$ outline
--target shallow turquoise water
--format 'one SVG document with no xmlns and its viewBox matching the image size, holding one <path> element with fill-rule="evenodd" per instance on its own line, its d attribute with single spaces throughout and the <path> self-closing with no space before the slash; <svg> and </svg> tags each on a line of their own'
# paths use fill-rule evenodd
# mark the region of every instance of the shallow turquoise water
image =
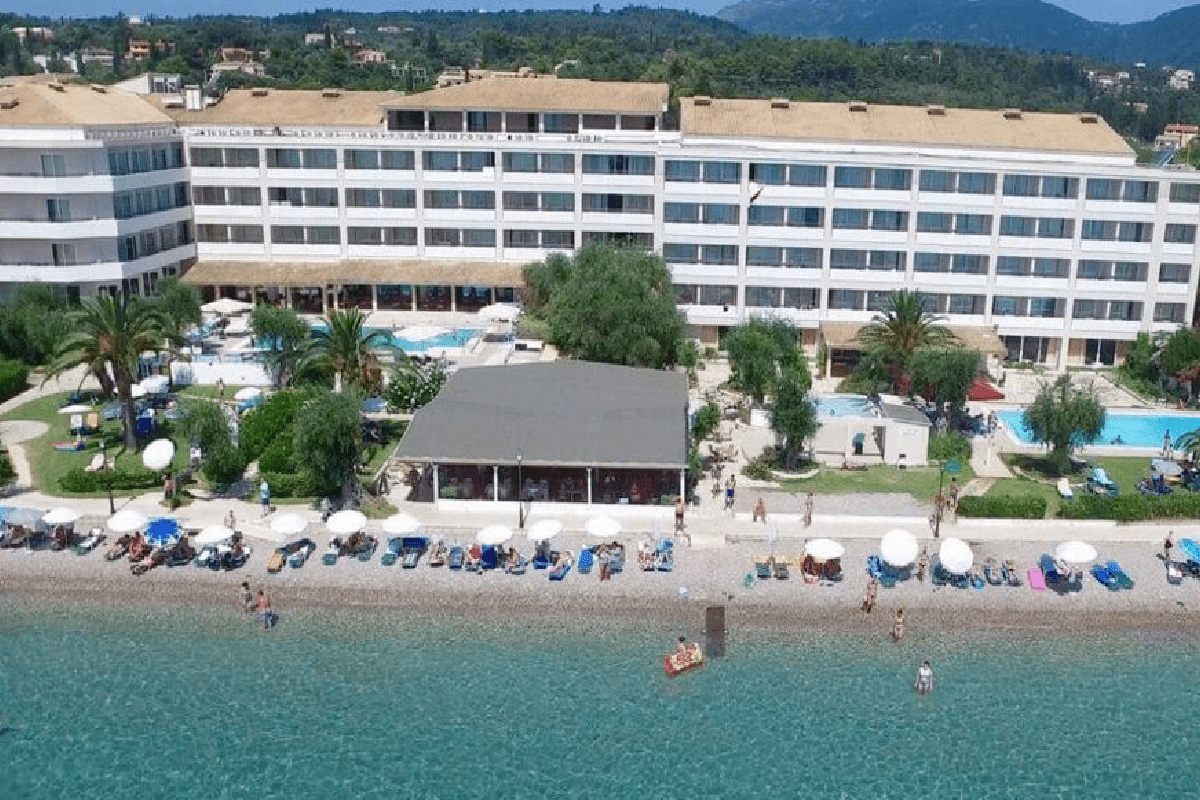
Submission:
<svg viewBox="0 0 1200 800">
<path fill-rule="evenodd" d="M 872 406 L 863 395 L 821 395 L 814 397 L 814 404 L 819 416 L 870 416 Z"/>
<path fill-rule="evenodd" d="M 995 634 L 914 634 L 901 646 L 852 634 L 748 634 L 731 640 L 727 657 L 674 681 L 663 677 L 659 658 L 676 630 L 571 620 L 525 623 L 372 613 L 370 626 L 351 613 L 292 612 L 269 634 L 232 612 L 181 608 L 18 608 L 0 609 L 0 706 L 3 797 L 212 798 L 387 797 L 878 797 L 1189 796 L 1198 763 L 1191 698 L 1199 641 L 1179 636 L 995 638 Z M 926 656 L 933 661 L 939 684 L 933 695 L 917 698 L 909 688 L 916 665 Z"/>
<path fill-rule="evenodd" d="M 1184 434 L 1200 427 L 1200 415 L 1158 413 L 1154 414 L 1122 413 L 1108 412 L 1105 425 L 1096 444 L 1109 446 L 1114 445 L 1161 448 L 1166 433 L 1174 441 Z M 999 417 L 1019 441 L 1027 443 L 1034 441 L 1031 431 L 1022 424 L 1022 411 L 998 411 Z"/>
</svg>

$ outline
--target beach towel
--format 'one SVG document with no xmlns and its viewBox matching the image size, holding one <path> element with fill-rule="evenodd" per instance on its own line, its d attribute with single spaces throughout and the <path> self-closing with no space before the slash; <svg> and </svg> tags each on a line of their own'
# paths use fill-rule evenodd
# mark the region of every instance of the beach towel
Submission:
<svg viewBox="0 0 1200 800">
<path fill-rule="evenodd" d="M 1046 585 L 1043 574 L 1040 568 L 1036 567 L 1031 567 L 1028 572 L 1028 578 L 1031 588 L 1035 591 L 1045 591 Z"/>
</svg>

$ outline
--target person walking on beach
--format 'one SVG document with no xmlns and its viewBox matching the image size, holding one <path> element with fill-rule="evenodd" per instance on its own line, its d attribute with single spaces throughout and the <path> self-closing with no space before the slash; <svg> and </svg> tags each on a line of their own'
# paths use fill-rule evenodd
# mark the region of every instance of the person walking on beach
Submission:
<svg viewBox="0 0 1200 800">
<path fill-rule="evenodd" d="M 871 578 L 868 583 L 866 592 L 862 604 L 862 610 L 866 613 L 871 613 L 876 602 L 878 582 L 875 578 Z"/>
<path fill-rule="evenodd" d="M 684 529 L 685 503 L 683 496 L 682 495 L 677 498 L 675 505 L 675 531 L 678 533 L 682 533 Z"/>
<path fill-rule="evenodd" d="M 901 608 L 896 611 L 891 632 L 891 636 L 894 642 L 899 643 L 904 637 L 905 633 L 904 610 Z"/>
<path fill-rule="evenodd" d="M 929 562 L 929 558 L 927 553 L 923 548 L 917 561 L 917 577 L 920 582 L 924 582 Z"/>
<path fill-rule="evenodd" d="M 1164 541 L 1163 546 L 1163 557 L 1168 566 L 1171 564 L 1171 551 L 1173 547 L 1173 531 L 1169 531 L 1167 536 Z"/>
<path fill-rule="evenodd" d="M 753 516 L 752 521 L 756 522 L 760 520 L 765 524 L 766 522 L 766 510 L 763 498 L 760 495 L 753 510 Z"/>
<path fill-rule="evenodd" d="M 262 507 L 262 515 L 265 516 L 270 513 L 270 488 L 268 483 L 264 477 L 261 481 L 259 489 L 260 500 Z"/>
<path fill-rule="evenodd" d="M 258 592 L 257 607 L 264 629 L 269 629 L 274 623 L 275 616 L 272 610 L 270 599 L 265 590 L 261 589 Z"/>
<path fill-rule="evenodd" d="M 731 475 L 726 482 L 725 493 L 725 510 L 732 510 L 734 506 L 735 494 L 735 484 L 736 486 L 735 476 Z"/>
<path fill-rule="evenodd" d="M 250 613 L 255 607 L 255 603 L 254 596 L 250 588 L 249 583 L 244 581 L 241 585 L 240 597 L 240 601 L 243 607 L 244 613 Z"/>
<path fill-rule="evenodd" d="M 234 512 L 232 508 L 230 508 L 225 520 L 225 527 L 232 531 L 236 531 L 236 520 Z"/>
<path fill-rule="evenodd" d="M 811 526 L 814 507 L 814 495 L 811 491 L 807 493 L 805 501 L 804 518 L 804 524 L 806 527 Z"/>
</svg>

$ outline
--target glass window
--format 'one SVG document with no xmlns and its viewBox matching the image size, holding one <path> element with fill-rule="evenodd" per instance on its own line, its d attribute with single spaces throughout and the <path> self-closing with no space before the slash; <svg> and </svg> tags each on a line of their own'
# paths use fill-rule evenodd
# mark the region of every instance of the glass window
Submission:
<svg viewBox="0 0 1200 800">
<path fill-rule="evenodd" d="M 393 246 L 415 246 L 417 243 L 417 229 L 414 227 L 386 227 L 384 230 L 384 236 L 385 244 Z"/>
<path fill-rule="evenodd" d="M 918 252 L 914 254 L 914 270 L 917 272 L 948 272 L 950 268 L 950 255 L 948 254 L 925 252 Z"/>
<path fill-rule="evenodd" d="M 752 307 L 760 307 L 777 308 L 781 306 L 781 288 L 775 287 L 746 286 L 746 305 Z"/>
<path fill-rule="evenodd" d="M 569 212 L 574 211 L 575 203 L 575 195 L 570 192 L 547 192 L 541 194 L 542 211 L 548 211 Z"/>
<path fill-rule="evenodd" d="M 1121 182 L 1117 180 L 1097 178 L 1088 178 L 1086 186 L 1086 198 L 1090 200 L 1113 201 L 1119 199 L 1121 190 Z"/>
<path fill-rule="evenodd" d="M 228 226 L 215 224 L 199 224 L 196 229 L 198 241 L 204 243 L 223 243 L 228 241 Z M 121 255 L 121 261 L 132 260 L 132 257 L 128 257 L 127 248 L 123 247 Z"/>
<path fill-rule="evenodd" d="M 701 263 L 708 265 L 737 265 L 737 247 L 733 245 L 705 245 L 701 247 Z"/>
<path fill-rule="evenodd" d="M 955 192 L 955 173 L 947 171 L 927 170 L 921 170 L 919 178 L 919 187 L 920 191 L 941 192 Z"/>
<path fill-rule="evenodd" d="M 892 271 L 904 270 L 906 265 L 906 253 L 899 251 L 882 251 L 874 250 L 869 252 L 868 264 L 868 268 L 873 270 Z"/>
<path fill-rule="evenodd" d="M 948 313 L 959 315 L 977 315 L 982 314 L 983 304 L 983 296 L 978 295 L 960 294 L 951 294 L 948 299 Z"/>
<path fill-rule="evenodd" d="M 381 189 L 382 205 L 387 208 L 406 209 L 415 209 L 416 205 L 416 197 L 415 190 L 411 189 Z"/>
<path fill-rule="evenodd" d="M 1038 184 L 1038 180 L 1037 176 L 1027 175 L 1012 174 L 1005 175 L 1003 183 L 1003 194 L 1007 196 L 1015 196 L 1032 197 L 1037 195 Z"/>
<path fill-rule="evenodd" d="M 1042 197 L 1049 198 L 1072 199 L 1076 197 L 1078 192 L 1078 180 L 1072 177 L 1056 176 L 1042 176 L 1040 191 Z"/>
<path fill-rule="evenodd" d="M 737 225 L 739 220 L 738 206 L 733 204 L 704 204 L 702 209 L 703 213 L 703 223 L 713 225 Z"/>
<path fill-rule="evenodd" d="M 737 300 L 737 287 L 726 285 L 702 285 L 698 287 L 700 294 L 700 301 L 701 305 L 722 306 L 736 305 Z"/>
<path fill-rule="evenodd" d="M 345 168 L 349 170 L 352 169 L 367 169 L 374 170 L 379 168 L 379 151 L 373 150 L 347 149 L 344 154 Z"/>
<path fill-rule="evenodd" d="M 461 194 L 461 202 L 463 208 L 481 210 L 495 208 L 495 193 L 490 191 L 470 190 L 464 190 Z"/>
<path fill-rule="evenodd" d="M 620 126 L 622 130 L 636 130 L 651 131 L 655 129 L 655 116 L 648 115 L 622 114 L 620 120 Z"/>
<path fill-rule="evenodd" d="M 1118 240 L 1125 242 L 1148 242 L 1152 240 L 1153 234 L 1153 223 L 1143 222 L 1121 222 L 1118 229 Z"/>
<path fill-rule="evenodd" d="M 787 224 L 792 227 L 815 228 L 820 228 L 823 224 L 823 213 L 824 209 L 820 207 L 792 207 L 787 209 Z"/>
<path fill-rule="evenodd" d="M 956 274 L 985 274 L 988 272 L 989 262 L 988 256 L 976 254 L 955 254 L 952 259 L 951 271 Z"/>
<path fill-rule="evenodd" d="M 1166 283 L 1188 283 L 1190 279 L 1190 265 L 1185 263 L 1161 263 L 1159 271 L 1159 281 Z"/>
<path fill-rule="evenodd" d="M 505 210 L 516 210 L 537 211 L 539 208 L 539 195 L 535 192 L 519 192 L 507 191 L 503 193 L 503 205 Z"/>
<path fill-rule="evenodd" d="M 828 292 L 828 306 L 830 309 L 847 310 L 859 310 L 863 308 L 865 297 L 863 291 L 839 289 L 830 289 Z"/>
<path fill-rule="evenodd" d="M 1030 217 L 1002 216 L 1000 226 L 1000 235 L 1004 236 L 1027 237 L 1031 237 L 1035 235 L 1037 222 L 1035 218 Z"/>
<path fill-rule="evenodd" d="M 814 288 L 785 288 L 783 294 L 783 307 L 805 310 L 815 309 L 818 304 L 818 291 Z"/>
<path fill-rule="evenodd" d="M 569 153 L 543 153 L 540 157 L 540 164 L 541 172 L 546 173 L 574 173 L 575 167 L 575 162 L 574 155 Z"/>
<path fill-rule="evenodd" d="M 971 194 L 994 194 L 996 178 L 995 174 L 978 172 L 962 172 L 958 174 L 957 189 L 958 193 Z"/>
<path fill-rule="evenodd" d="M 1042 218 L 1038 220 L 1038 227 L 1037 236 L 1040 238 L 1053 238 L 1058 239 L 1071 238 L 1073 234 L 1073 220 L 1064 218 Z"/>
<path fill-rule="evenodd" d="M 1068 277 L 1070 264 L 1069 259 L 1041 258 L 1035 258 L 1033 261 L 1033 274 L 1038 277 L 1051 278 L 1064 278 Z"/>
<path fill-rule="evenodd" d="M 738 183 L 740 179 L 740 164 L 736 162 L 728 162 L 706 161 L 703 165 L 703 182 L 710 183 Z"/>
<path fill-rule="evenodd" d="M 876 290 L 867 292 L 867 303 L 866 310 L 871 311 L 882 311 L 890 302 L 893 292 L 886 290 Z"/>
<path fill-rule="evenodd" d="M 380 191 L 376 189 L 345 189 L 345 200 L 347 208 L 377 207 L 381 207 L 381 200 Z"/>
<path fill-rule="evenodd" d="M 108 152 L 109 170 L 112 175 L 124 175 L 130 173 L 130 158 L 128 150 L 114 150 Z M 213 166 L 220 166 L 218 164 Z"/>
<path fill-rule="evenodd" d="M 193 167 L 223 167 L 223 162 L 222 150 L 218 148 L 193 147 L 189 150 L 191 163 Z M 52 156 L 43 156 L 43 166 L 46 162 L 46 159 Z M 46 173 L 44 166 L 43 171 L 44 174 L 57 174 L 55 173 Z M 56 156 L 61 162 L 62 156 Z M 110 152 L 110 162 L 113 154 Z"/>
<path fill-rule="evenodd" d="M 226 148 L 224 152 L 225 167 L 235 168 L 257 168 L 259 165 L 259 150 L 256 148 Z"/>
<path fill-rule="evenodd" d="M 415 169 L 415 156 L 413 151 L 409 150 L 383 150 L 380 154 L 380 168 L 387 170 L 398 170 L 411 171 Z"/>
<path fill-rule="evenodd" d="M 529 230 L 509 229 L 504 231 L 504 246 L 508 248 L 537 248 L 539 245 L 539 232 L 536 230 Z"/>
<path fill-rule="evenodd" d="M 501 115 L 495 112 L 475 111 L 467 111 L 466 115 L 467 121 L 467 131 L 472 132 L 499 132 L 501 128 Z"/>
<path fill-rule="evenodd" d="M 349 245 L 382 245 L 383 242 L 382 231 L 379 227 L 348 227 L 347 232 L 347 241 Z"/>
<path fill-rule="evenodd" d="M 304 151 L 304 166 L 308 169 L 337 169 L 337 163 L 336 151 L 332 149 L 309 149 Z"/>
<path fill-rule="evenodd" d="M 1156 303 L 1154 309 L 1154 322 L 1160 322 L 1183 323 L 1186 305 L 1182 303 Z"/>
<path fill-rule="evenodd" d="M 792 165 L 789 169 L 789 184 L 794 186 L 821 187 L 825 186 L 827 181 L 826 167 L 818 165 Z"/>
<path fill-rule="evenodd" d="M 1148 269 L 1148 264 L 1144 262 L 1119 261 L 1114 263 L 1113 272 L 1113 279 L 1119 281 L 1139 282 L 1145 280 Z"/>
<path fill-rule="evenodd" d="M 903 211 L 881 210 L 872 210 L 871 219 L 871 228 L 875 230 L 896 231 L 903 231 L 907 229 L 908 219 L 908 212 Z"/>
<path fill-rule="evenodd" d="M 1099 260 L 1083 259 L 1078 262 L 1076 273 L 1077 279 L 1094 280 L 1102 280 L 1107 279 L 1109 272 L 1110 262 Z"/>
<path fill-rule="evenodd" d="M 574 249 L 574 232 L 569 230 L 545 230 L 541 232 L 542 247 L 546 249 Z"/>
<path fill-rule="evenodd" d="M 1170 202 L 1183 203 L 1200 204 L 1200 183 L 1176 183 L 1172 182 L 1170 189 Z"/>
<path fill-rule="evenodd" d="M 336 208 L 338 205 L 337 189 L 330 187 L 314 187 L 304 189 L 304 203 L 306 206 L 321 207 L 331 207 Z"/>
<path fill-rule="evenodd" d="M 746 251 L 746 262 L 747 266 L 767 267 L 777 267 L 782 265 L 783 257 L 783 248 L 777 247 L 751 246 L 747 246 Z"/>
<path fill-rule="evenodd" d="M 749 205 L 748 212 L 748 224 L 752 226 L 781 226 L 785 224 L 786 216 L 786 210 L 783 206 L 760 205 Z"/>
<path fill-rule="evenodd" d="M 1196 224 L 1167 223 L 1164 229 L 1164 237 L 1163 241 L 1169 243 L 1180 243 L 1191 244 L 1195 243 L 1196 235 Z"/>
<path fill-rule="evenodd" d="M 149 150 L 140 148 L 130 151 L 130 171 L 136 173 L 147 172 L 152 169 L 152 164 Z"/>
<path fill-rule="evenodd" d="M 1019 298 L 1007 296 L 994 296 L 993 303 L 992 314 L 998 316 L 1016 316 L 1019 314 L 1018 305 Z"/>
<path fill-rule="evenodd" d="M 1105 310 L 1105 302 L 1101 300 L 1078 299 L 1074 301 L 1072 309 L 1072 317 L 1076 319 L 1100 319 L 1104 318 Z"/>
<path fill-rule="evenodd" d="M 1109 312 L 1108 316 L 1109 320 L 1130 321 L 1141 320 L 1142 308 L 1142 303 L 1134 301 L 1111 301 L 1109 304 Z"/>
<path fill-rule="evenodd" d="M 666 160 L 664 166 L 664 176 L 666 181 L 681 182 L 700 182 L 701 162 L 696 161 Z"/>
<path fill-rule="evenodd" d="M 698 246 L 693 244 L 673 243 L 664 243 L 663 248 L 663 256 L 664 260 L 671 263 L 690 264 L 694 264 L 698 262 L 699 257 L 698 250 Z"/>
<path fill-rule="evenodd" d="M 529 152 L 505 152 L 502 156 L 503 171 L 510 172 L 536 173 L 538 170 L 538 154 Z"/>
<path fill-rule="evenodd" d="M 881 190 L 898 190 L 903 191 L 911 188 L 911 171 L 906 169 L 884 168 L 878 168 L 873 171 L 874 188 Z"/>
<path fill-rule="evenodd" d="M 579 118 L 578 114 L 569 114 L 547 113 L 543 115 L 543 130 L 547 133 L 568 133 L 573 134 L 578 132 L 579 128 Z"/>
<path fill-rule="evenodd" d="M 953 225 L 954 215 L 949 213 L 939 212 L 918 212 L 917 227 L 917 232 L 947 233 L 951 232 Z"/>
<path fill-rule="evenodd" d="M 1116 223 L 1102 220 L 1087 220 L 1085 219 L 1082 224 L 1081 233 L 1082 238 L 1086 240 L 1112 240 L 1116 238 Z"/>
<path fill-rule="evenodd" d="M 264 243 L 264 230 L 262 226 L 256 225 L 230 225 L 230 242 L 241 243 L 260 244 Z"/>
<path fill-rule="evenodd" d="M 833 210 L 832 219 L 832 227 L 835 229 L 867 229 L 869 223 L 870 215 L 869 211 L 865 209 L 858 209 L 838 208 Z"/>
<path fill-rule="evenodd" d="M 495 160 L 493 152 L 468 151 L 460 153 L 460 158 L 461 170 L 465 172 L 480 172 L 485 169 L 494 167 Z"/>
<path fill-rule="evenodd" d="M 129 192 L 124 192 L 113 195 L 114 215 L 116 219 L 127 219 L 134 216 L 134 205 L 133 194 Z"/>
<path fill-rule="evenodd" d="M 583 172 L 590 174 L 647 175 L 654 175 L 654 158 L 649 156 L 625 155 L 621 154 L 607 155 L 583 155 Z"/>
<path fill-rule="evenodd" d="M 822 250 L 818 248 L 787 248 L 784 253 L 784 263 L 786 267 L 797 268 L 820 269 L 822 265 Z"/>
<path fill-rule="evenodd" d="M 997 258 L 997 262 L 996 271 L 997 275 L 1022 276 L 1029 274 L 1031 259 L 1027 257 L 1014 256 L 1010 255 L 1002 255 Z"/>
<path fill-rule="evenodd" d="M 590 114 L 586 113 L 582 115 L 582 128 L 586 130 L 616 130 L 616 116 L 611 114 Z"/>
<path fill-rule="evenodd" d="M 957 214 L 955 220 L 955 232 L 960 235 L 991 235 L 992 216 L 979 214 Z"/>
<path fill-rule="evenodd" d="M 787 181 L 787 168 L 785 164 L 767 163 L 751 163 L 749 169 L 750 180 L 761 185 L 784 185 Z"/>
<path fill-rule="evenodd" d="M 451 172 L 458 171 L 458 153 L 454 151 L 425 151 L 423 155 L 423 166 L 425 170 L 434 171 L 447 171 Z"/>
<path fill-rule="evenodd" d="M 867 252 L 862 250 L 840 249 L 835 248 L 830 250 L 830 265 L 831 269 L 865 269 L 867 262 Z"/>
<path fill-rule="evenodd" d="M 700 222 L 700 205 L 696 203 L 681 203 L 670 202 L 664 203 L 663 210 L 664 223 L 688 223 L 695 224 Z"/>
<path fill-rule="evenodd" d="M 426 209 L 458 209 L 460 204 L 459 192 L 456 190 L 435 189 L 437 190 L 425 190 L 424 197 L 424 204 Z"/>
<path fill-rule="evenodd" d="M 304 244 L 304 228 L 300 226 L 279 226 L 273 225 L 271 228 L 271 241 L 275 244 Z"/>
<path fill-rule="evenodd" d="M 340 243 L 340 229 L 336 226 L 311 226 L 307 228 L 307 241 L 309 244 L 322 245 L 335 245 Z"/>
<path fill-rule="evenodd" d="M 1153 203 L 1157 201 L 1157 194 L 1158 186 L 1157 182 L 1132 180 L 1126 180 L 1123 185 L 1122 199 L 1127 202 L 1132 202 Z"/>
<path fill-rule="evenodd" d="M 1034 317 L 1051 318 L 1061 316 L 1061 301 L 1054 298 L 1029 298 L 1029 316 Z"/>
<path fill-rule="evenodd" d="M 460 245 L 461 241 L 461 237 L 460 230 L 456 228 L 425 228 L 425 242 L 426 246 L 437 247 L 456 247 Z"/>
<path fill-rule="evenodd" d="M 834 179 L 834 185 L 838 188 L 869 188 L 871 184 L 871 168 L 840 166 L 835 168 Z"/>
<path fill-rule="evenodd" d="M 222 187 L 202 186 L 193 186 L 194 205 L 224 205 L 226 201 L 225 196 L 225 191 Z"/>
<path fill-rule="evenodd" d="M 253 206 L 261 204 L 261 192 L 259 187 L 231 187 L 226 191 L 229 205 Z"/>
</svg>

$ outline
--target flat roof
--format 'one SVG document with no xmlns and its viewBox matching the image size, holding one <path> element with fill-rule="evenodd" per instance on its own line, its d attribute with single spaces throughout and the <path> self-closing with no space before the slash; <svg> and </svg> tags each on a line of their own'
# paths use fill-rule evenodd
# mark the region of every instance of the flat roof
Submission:
<svg viewBox="0 0 1200 800">
<path fill-rule="evenodd" d="M 405 260 L 381 260 L 352 260 L 325 262 L 219 261 L 211 260 L 199 261 L 184 274 L 181 281 L 193 285 L 266 286 L 308 286 L 372 284 L 395 284 L 522 287 L 523 283 L 523 264 L 492 262 Z"/>
<path fill-rule="evenodd" d="M 1134 150 L 1098 115 L 997 110 L 819 102 L 782 102 L 763 99 L 713 99 L 697 104 L 697 98 L 682 98 L 681 103 L 681 131 L 685 135 L 763 137 L 821 142 L 901 144 L 1085 153 L 1134 157 Z M 866 110 L 851 110 L 852 106 Z"/>
<path fill-rule="evenodd" d="M 961 326 L 947 325 L 946 327 L 966 349 L 978 351 L 984 355 L 994 355 L 1003 356 L 1007 354 L 1007 347 L 993 328 L 981 326 Z M 849 322 L 835 322 L 823 321 L 818 326 L 819 336 L 829 348 L 856 350 L 861 349 L 861 345 L 857 338 L 859 331 L 869 323 Z"/>
<path fill-rule="evenodd" d="M 687 378 L 681 373 L 568 360 L 541 363 L 467 368 L 455 372 L 435 400 L 416 412 L 398 448 L 398 458 L 405 461 L 456 464 L 516 465 L 519 453 L 525 466 L 594 466 L 598 467 L 681 469 L 687 466 Z"/>
<path fill-rule="evenodd" d="M 94 88 L 89 85 L 25 82 L 8 85 L 3 78 L 0 82 L 0 126 L 47 127 L 74 126 L 79 127 L 116 126 L 145 124 L 172 125 L 171 118 L 136 94 L 110 86 Z"/>
<path fill-rule="evenodd" d="M 661 115 L 669 98 L 669 85 L 664 83 L 611 82 L 545 77 L 490 77 L 392 99 L 385 105 L 392 109 L 437 110 L 475 110 L 604 113 Z"/>
<path fill-rule="evenodd" d="M 226 92 L 220 101 L 201 110 L 189 111 L 176 105 L 166 108 L 161 99 L 155 98 L 155 102 L 180 125 L 207 124 L 241 124 L 266 126 L 303 125 L 334 127 L 354 126 L 382 127 L 384 121 L 382 107 L 385 102 L 401 97 L 403 93 L 391 91 L 236 89 Z"/>
<path fill-rule="evenodd" d="M 932 427 L 929 419 L 924 413 L 913 407 L 899 404 L 880 403 L 883 416 L 896 421 L 926 427 Z"/>
</svg>

